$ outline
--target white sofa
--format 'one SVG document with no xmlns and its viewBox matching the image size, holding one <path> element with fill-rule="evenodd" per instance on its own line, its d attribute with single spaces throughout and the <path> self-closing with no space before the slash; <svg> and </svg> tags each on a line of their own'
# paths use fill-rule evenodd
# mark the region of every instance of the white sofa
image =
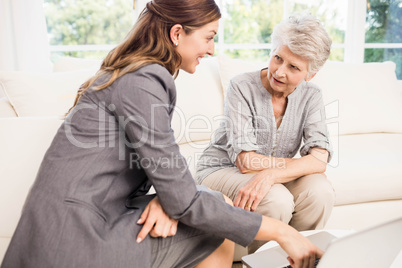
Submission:
<svg viewBox="0 0 402 268">
<path fill-rule="evenodd" d="M 323 91 L 329 129 L 335 153 L 332 161 L 327 168 L 327 176 L 333 183 L 336 193 L 336 205 L 326 227 L 332 229 L 361 229 L 386 220 L 402 216 L 402 83 L 395 78 L 395 63 L 348 64 L 337 62 L 328 62 L 312 81 L 320 85 Z M 28 191 L 33 182 L 43 156 L 62 121 L 59 117 L 71 106 L 77 87 L 95 71 L 100 62 L 65 58 L 54 64 L 54 73 L 49 74 L 29 73 L 0 73 L 0 263 L 15 229 Z M 196 161 L 207 144 L 222 115 L 224 95 L 230 78 L 240 72 L 256 70 L 264 65 L 231 59 L 223 56 L 204 59 L 193 76 L 182 71 L 176 81 L 178 93 L 177 107 L 172 126 L 183 154 L 186 158 L 191 170 L 194 171 Z M 237 247 L 235 260 L 239 260 L 245 250 Z"/>
</svg>

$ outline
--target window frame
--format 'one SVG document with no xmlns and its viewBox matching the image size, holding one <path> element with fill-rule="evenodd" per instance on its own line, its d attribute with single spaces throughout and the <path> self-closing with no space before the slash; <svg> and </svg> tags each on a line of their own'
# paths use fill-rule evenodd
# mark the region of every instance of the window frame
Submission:
<svg viewBox="0 0 402 268">
<path fill-rule="evenodd" d="M 345 32 L 345 43 L 333 43 L 331 48 L 339 48 L 344 49 L 344 62 L 351 63 L 364 63 L 364 53 L 366 48 L 402 48 L 402 43 L 365 43 L 365 32 L 366 16 L 367 0 L 356 0 L 354 1 L 347 1 L 348 4 L 347 25 Z M 271 43 L 256 44 L 236 43 L 224 43 L 224 20 L 221 20 L 218 31 L 219 37 L 215 47 L 219 54 L 223 54 L 225 50 L 232 49 L 271 49 Z M 84 51 L 109 51 L 117 45 L 115 43 L 110 45 L 50 45 L 50 52 Z M 133 0 L 133 19 L 135 20 L 143 9 L 149 0 Z M 291 0 L 284 0 L 283 10 L 284 18 L 289 15 L 288 11 L 289 1 Z M 215 0 L 220 7 L 223 15 L 225 12 L 226 0 Z"/>
</svg>

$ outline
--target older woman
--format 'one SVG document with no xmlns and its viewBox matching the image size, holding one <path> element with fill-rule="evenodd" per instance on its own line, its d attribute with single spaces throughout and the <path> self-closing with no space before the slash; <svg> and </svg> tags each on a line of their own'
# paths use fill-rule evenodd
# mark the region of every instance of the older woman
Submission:
<svg viewBox="0 0 402 268">
<path fill-rule="evenodd" d="M 310 81 L 328 58 L 330 53 L 331 40 L 319 21 L 310 15 L 295 15 L 277 25 L 272 35 L 272 50 L 268 68 L 258 71 L 242 74 L 232 79 L 225 99 L 225 117 L 210 144 L 206 149 L 198 162 L 196 180 L 201 184 L 222 192 L 233 200 L 235 206 L 281 220 L 299 230 L 323 228 L 331 212 L 334 202 L 334 190 L 324 173 L 331 156 L 331 152 L 325 120 L 324 105 L 320 89 Z M 299 148 L 301 157 L 293 159 Z"/>
</svg>

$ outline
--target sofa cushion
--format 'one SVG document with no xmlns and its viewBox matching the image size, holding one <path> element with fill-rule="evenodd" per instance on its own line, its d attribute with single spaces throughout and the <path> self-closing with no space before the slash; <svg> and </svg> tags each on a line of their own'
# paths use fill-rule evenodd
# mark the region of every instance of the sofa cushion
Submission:
<svg viewBox="0 0 402 268">
<path fill-rule="evenodd" d="M 96 73 L 91 69 L 84 70 L 71 72 L 49 73 L 12 72 L 0 72 L 0 86 L 3 88 L 8 99 L 18 116 L 63 116 L 69 109 L 73 105 L 76 93 L 81 84 Z"/>
<path fill-rule="evenodd" d="M 372 134 L 347 135 L 336 137 L 332 137 L 332 139 L 339 138 L 336 143 L 340 146 L 334 148 L 333 162 L 328 165 L 326 174 L 333 184 L 336 194 L 336 205 L 340 205 L 385 200 L 402 199 L 402 181 L 401 177 L 402 171 L 402 134 L 381 133 Z"/>
<path fill-rule="evenodd" d="M 7 98 L 8 97 L 2 97 L 4 98 L 0 98 L 0 118 L 5 117 L 17 117 L 16 113 L 15 112 Z"/>
<path fill-rule="evenodd" d="M 339 134 L 387 132 L 402 133 L 402 98 L 395 72 L 396 65 L 392 62 L 374 63 L 364 63 L 358 64 L 338 62 L 327 62 L 324 66 L 311 81 L 319 85 L 323 92 L 324 103 L 326 104 L 327 118 L 334 120 L 339 122 Z M 335 107 L 338 111 L 329 111 L 331 107 Z"/>
<path fill-rule="evenodd" d="M 0 118 L 0 153 L 0 210 L 1 214 L 0 227 L 0 237 L 11 237 L 17 225 L 24 202 L 28 192 L 35 178 L 41 162 L 45 153 L 62 121 L 56 118 L 37 117 L 33 118 Z"/>
<path fill-rule="evenodd" d="M 369 202 L 354 204 L 335 206 L 325 227 L 327 229 L 348 229 L 359 230 L 369 228 L 375 225 L 401 217 L 402 217 L 402 199 L 397 200 L 392 200 L 373 202 Z"/>
<path fill-rule="evenodd" d="M 213 131 L 218 127 L 223 111 L 223 97 L 218 68 L 217 58 L 211 57 L 202 60 L 194 74 L 191 74 L 181 71 L 175 81 L 177 89 L 177 99 L 176 106 L 172 122 L 172 127 L 175 132 L 176 141 L 180 144 L 192 141 L 197 141 L 210 139 Z"/>
<path fill-rule="evenodd" d="M 6 96 L 3 88 L 0 86 L 0 99 L 5 98 L 6 98 Z"/>
<path fill-rule="evenodd" d="M 3 117 L 15 117 L 17 116 L 10 103 L 5 93 L 3 88 L 0 83 L 0 118 Z"/>
<path fill-rule="evenodd" d="M 233 59 L 225 55 L 218 55 L 219 68 L 219 72 L 223 91 L 224 96 L 226 96 L 226 92 L 228 88 L 231 79 L 235 76 L 242 73 L 250 72 L 259 70 L 268 66 L 268 57 L 266 61 L 258 62 L 251 62 L 239 59 Z"/>
<path fill-rule="evenodd" d="M 347 135 L 331 137 L 335 146 L 332 160 L 328 165 L 326 173 L 333 185 L 336 193 L 336 205 L 342 205 L 387 200 L 402 199 L 402 182 L 401 178 L 402 170 L 400 163 L 402 163 L 402 134 L 382 133 L 369 134 Z M 180 150 L 187 161 L 191 173 L 195 175 L 196 164 L 202 153 L 204 148 L 209 144 L 209 140 L 195 142 L 180 145 Z"/>
<path fill-rule="evenodd" d="M 208 145 L 210 141 L 208 140 L 205 140 L 201 141 L 186 143 L 180 145 L 180 153 L 183 155 L 187 162 L 187 164 L 192 175 L 194 176 L 196 171 L 196 167 L 197 163 L 203 152 L 203 151 Z"/>
</svg>

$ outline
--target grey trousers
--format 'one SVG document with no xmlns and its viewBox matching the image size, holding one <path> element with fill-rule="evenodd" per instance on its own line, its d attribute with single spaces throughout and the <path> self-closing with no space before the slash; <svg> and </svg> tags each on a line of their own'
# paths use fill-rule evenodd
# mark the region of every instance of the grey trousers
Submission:
<svg viewBox="0 0 402 268">
<path fill-rule="evenodd" d="M 310 174 L 302 177 L 290 182 L 283 184 L 275 184 L 261 201 L 255 212 L 265 216 L 277 219 L 290 225 L 299 231 L 321 229 L 324 227 L 332 211 L 335 200 L 335 193 L 331 183 L 323 174 Z M 220 191 L 234 201 L 238 192 L 256 173 L 243 174 L 235 167 L 221 169 L 214 172 L 208 176 L 203 180 L 202 184 L 213 190 Z M 250 245 L 249 250 L 250 253 L 254 252 L 262 243 L 257 242 Z"/>
<path fill-rule="evenodd" d="M 216 236 L 210 233 L 206 233 L 191 227 L 185 225 L 181 223 L 179 223 L 177 232 L 175 236 L 164 238 L 160 237 L 151 239 L 152 250 L 151 257 L 152 268 L 168 268 L 175 267 L 180 268 L 189 267 L 193 267 L 201 262 L 211 254 L 224 242 L 224 238 Z"/>
<path fill-rule="evenodd" d="M 225 239 L 216 235 L 202 231 L 186 225 L 179 222 L 176 235 L 164 238 L 160 237 L 156 238 L 151 238 L 151 244 L 152 248 L 151 257 L 151 268 L 169 268 L 173 267 L 178 268 L 193 267 L 197 265 L 205 259 L 211 254 L 223 243 Z M 197 190 L 212 192 L 206 187 L 201 185 L 197 185 Z M 216 196 L 224 201 L 223 195 L 219 192 L 213 192 Z"/>
</svg>

